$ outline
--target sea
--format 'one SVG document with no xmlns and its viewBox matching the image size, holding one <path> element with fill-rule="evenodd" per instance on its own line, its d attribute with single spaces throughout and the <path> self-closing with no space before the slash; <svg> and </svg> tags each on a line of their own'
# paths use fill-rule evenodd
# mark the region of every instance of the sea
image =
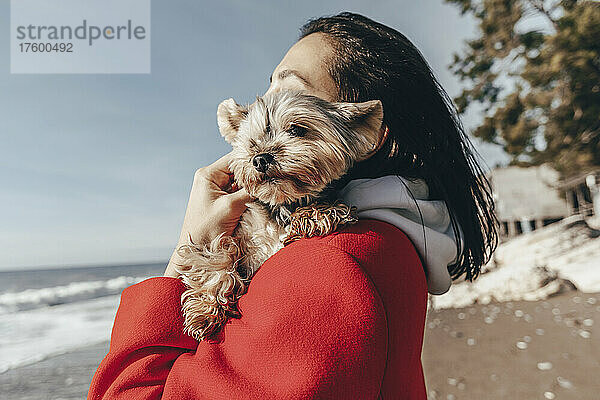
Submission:
<svg viewBox="0 0 600 400">
<path fill-rule="evenodd" d="M 166 263 L 102 266 L 9 271 L 0 271 L 0 372 L 37 362 L 54 355 L 70 352 L 76 349 L 104 342 L 109 340 L 114 318 L 119 302 L 120 293 L 127 287 L 150 277 L 163 275 Z"/>
</svg>

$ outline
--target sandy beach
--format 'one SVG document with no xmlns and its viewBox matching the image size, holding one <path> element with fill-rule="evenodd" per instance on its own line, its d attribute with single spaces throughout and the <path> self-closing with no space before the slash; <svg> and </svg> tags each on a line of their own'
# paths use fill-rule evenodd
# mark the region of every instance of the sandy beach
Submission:
<svg viewBox="0 0 600 400">
<path fill-rule="evenodd" d="M 76 400 L 80 400 L 86 397 L 92 376 L 99 363 L 108 350 L 108 342 L 83 348 L 76 351 L 52 357 L 40 362 L 8 371 L 0 375 L 0 398 L 7 400 Z"/>
<path fill-rule="evenodd" d="M 506 399 L 560 399 L 595 400 L 600 398 L 600 382 L 597 375 L 600 370 L 600 336 L 597 331 L 600 320 L 600 294 L 589 294 L 573 291 L 546 300 L 493 303 L 457 309 L 429 312 L 422 358 L 430 399 L 483 399 L 487 400 Z"/>
<path fill-rule="evenodd" d="M 546 300 L 481 304 L 459 309 L 431 310 L 428 316 L 422 360 L 430 399 L 456 400 L 461 399 L 485 400 L 506 399 L 557 399 L 596 400 L 600 391 L 600 382 L 597 378 L 600 367 L 600 336 L 597 331 L 600 320 L 600 294 L 589 294 L 573 291 Z M 84 399 L 93 373 L 108 348 L 108 342 L 46 359 L 41 362 L 8 371 L 0 375 L 0 392 L 3 400 Z"/>
</svg>

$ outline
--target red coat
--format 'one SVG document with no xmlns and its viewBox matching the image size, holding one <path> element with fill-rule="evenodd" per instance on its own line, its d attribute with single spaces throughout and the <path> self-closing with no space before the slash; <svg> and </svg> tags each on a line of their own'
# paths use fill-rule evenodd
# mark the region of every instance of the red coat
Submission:
<svg viewBox="0 0 600 400">
<path fill-rule="evenodd" d="M 87 399 L 378 399 L 425 400 L 426 394 L 420 358 L 426 310 L 427 289 L 424 271 L 415 249 L 404 233 L 390 224 L 373 220 L 361 220 L 358 224 L 328 236 L 300 240 L 289 245 L 270 258 L 255 275 L 247 293 L 240 299 L 241 319 L 233 319 L 227 324 L 220 341 L 198 342 L 183 333 L 180 300 L 184 287 L 179 280 L 172 278 L 151 278 L 124 290 L 113 328 L 110 349 L 93 378 Z"/>
</svg>

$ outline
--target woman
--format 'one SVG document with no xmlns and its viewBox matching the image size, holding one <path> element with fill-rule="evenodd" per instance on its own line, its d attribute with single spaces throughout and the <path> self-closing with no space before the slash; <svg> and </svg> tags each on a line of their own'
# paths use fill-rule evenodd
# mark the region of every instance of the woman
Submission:
<svg viewBox="0 0 600 400">
<path fill-rule="evenodd" d="M 359 223 L 329 236 L 303 239 L 283 248 L 263 265 L 253 279 L 247 294 L 240 299 L 241 318 L 229 321 L 218 340 L 199 343 L 182 333 L 180 297 L 184 289 L 171 260 L 163 277 L 150 279 L 124 290 L 113 330 L 110 349 L 95 375 L 89 393 L 89 399 L 317 399 L 426 399 L 426 393 L 420 359 L 428 289 L 432 294 L 447 291 L 451 278 L 475 279 L 497 243 L 490 191 L 448 98 L 417 49 L 399 32 L 357 14 L 344 13 L 311 21 L 303 27 L 300 40 L 294 44 L 272 74 L 269 91 L 291 89 L 302 90 L 330 101 L 361 102 L 377 98 L 382 101 L 388 133 L 373 156 L 352 168 L 339 195 L 359 208 Z M 244 190 L 226 193 L 231 181 L 227 155 L 213 164 L 196 172 L 179 244 L 209 240 L 222 232 L 232 233 L 250 198 Z"/>
</svg>

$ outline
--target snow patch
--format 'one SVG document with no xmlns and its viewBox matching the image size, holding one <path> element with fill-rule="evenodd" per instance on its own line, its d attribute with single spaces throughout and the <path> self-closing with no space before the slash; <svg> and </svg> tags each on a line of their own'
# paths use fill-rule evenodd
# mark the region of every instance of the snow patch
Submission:
<svg viewBox="0 0 600 400">
<path fill-rule="evenodd" d="M 482 270 L 482 274 L 473 282 L 455 282 L 446 294 L 439 296 L 431 296 L 431 305 L 436 309 L 465 307 L 475 303 L 486 304 L 492 301 L 514 301 L 521 300 L 536 301 L 564 291 L 578 289 L 587 293 L 600 292 L 600 231 L 590 227 L 581 217 L 571 217 L 562 221 L 512 239 L 500 245 L 491 261 Z"/>
</svg>

